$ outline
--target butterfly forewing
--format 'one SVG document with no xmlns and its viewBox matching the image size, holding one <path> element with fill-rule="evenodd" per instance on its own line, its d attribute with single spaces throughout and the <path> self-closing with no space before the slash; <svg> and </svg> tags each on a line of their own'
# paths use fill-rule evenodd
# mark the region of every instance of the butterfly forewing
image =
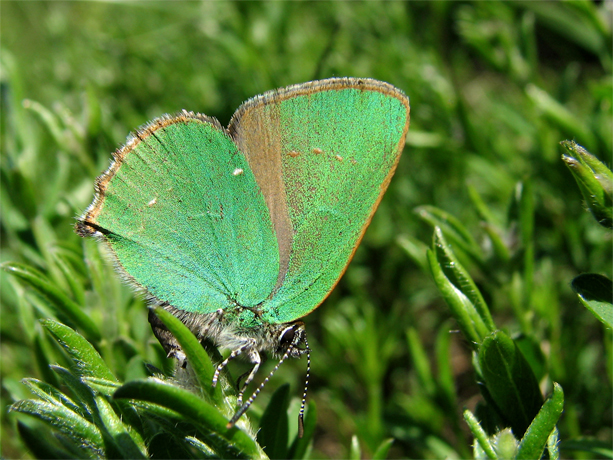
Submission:
<svg viewBox="0 0 613 460">
<path fill-rule="evenodd" d="M 245 159 L 228 136 L 215 122 L 188 114 L 154 121 L 116 154 L 115 162 L 98 181 L 99 195 L 84 217 L 85 226 L 89 222 L 100 228 L 116 257 L 119 265 L 131 280 L 146 288 L 149 294 L 182 310 L 201 313 L 209 313 L 239 303 L 246 306 L 255 306 L 268 297 L 273 289 L 278 277 L 278 251 L 269 214 L 262 195 Z"/>
</svg>

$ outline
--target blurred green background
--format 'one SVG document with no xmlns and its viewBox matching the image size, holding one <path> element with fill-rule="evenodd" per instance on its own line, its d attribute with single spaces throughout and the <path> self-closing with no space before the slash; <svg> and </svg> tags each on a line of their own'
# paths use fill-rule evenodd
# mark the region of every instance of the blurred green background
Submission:
<svg viewBox="0 0 613 460">
<path fill-rule="evenodd" d="M 217 117 L 224 126 L 241 102 L 264 91 L 296 83 L 335 76 L 370 77 L 386 81 L 404 90 L 411 100 L 411 126 L 399 168 L 346 275 L 330 297 L 306 321 L 313 363 L 309 398 L 317 402 L 318 416 L 312 458 L 347 458 L 353 434 L 358 436 L 364 457 L 369 457 L 384 438 L 394 437 L 390 458 L 467 457 L 472 440 L 460 417 L 464 406 L 473 409 L 480 398 L 471 363 L 471 349 L 454 330 L 455 325 L 425 266 L 418 241 L 431 245 L 433 227 L 416 212 L 417 206 L 433 205 L 458 218 L 480 245 L 481 264 L 467 256 L 462 259 L 487 299 L 498 327 L 536 342 L 543 356 L 540 386 L 546 394 L 554 380 L 563 386 L 567 402 L 559 427 L 562 441 L 588 437 L 612 443 L 612 336 L 580 303 L 569 287 L 573 277 L 587 271 L 611 276 L 611 233 L 598 226 L 585 210 L 579 190 L 561 159 L 560 141 L 572 138 L 610 166 L 612 149 L 611 2 L 87 2 L 1 2 L 1 260 L 23 262 L 39 269 L 76 300 L 104 332 L 97 346 L 118 377 L 128 380 L 146 375 L 143 361 L 171 370 L 148 327 L 146 306 L 104 266 L 94 282 L 83 254 L 97 249 L 73 234 L 74 218 L 92 201 L 94 178 L 108 167 L 112 151 L 122 144 L 130 131 L 160 115 L 186 109 Z M 29 457 L 15 433 L 16 414 L 6 412 L 12 401 L 32 397 L 19 381 L 25 377 L 50 378 L 39 356 L 62 363 L 62 354 L 40 327 L 37 318 L 58 317 L 46 301 L 5 272 L 1 273 L 2 458 Z M 529 289 L 517 285 L 526 279 L 526 241 L 519 241 L 514 197 L 528 186 L 534 202 L 534 227 L 530 250 Z M 274 388 L 289 381 L 294 399 L 300 400 L 305 360 L 285 364 L 250 412 L 257 418 Z M 436 379 L 448 382 L 453 398 L 441 397 L 419 378 L 409 334 L 419 339 Z M 494 222 L 509 257 L 495 257 L 484 221 Z M 69 280 L 62 263 L 80 275 Z"/>
</svg>

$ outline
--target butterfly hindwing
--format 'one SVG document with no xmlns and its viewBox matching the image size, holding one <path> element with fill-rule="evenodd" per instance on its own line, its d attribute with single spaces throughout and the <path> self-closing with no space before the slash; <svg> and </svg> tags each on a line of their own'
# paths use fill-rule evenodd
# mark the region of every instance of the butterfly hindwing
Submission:
<svg viewBox="0 0 613 460">
<path fill-rule="evenodd" d="M 236 143 L 246 156 L 263 191 L 279 243 L 280 269 L 276 290 L 272 298 L 263 305 L 264 317 L 268 322 L 279 323 L 292 321 L 307 314 L 322 302 L 343 274 L 392 176 L 403 147 L 409 121 L 409 102 L 405 95 L 390 85 L 372 80 L 346 79 L 332 79 L 298 85 L 252 99 L 237 111 L 229 129 Z"/>
</svg>

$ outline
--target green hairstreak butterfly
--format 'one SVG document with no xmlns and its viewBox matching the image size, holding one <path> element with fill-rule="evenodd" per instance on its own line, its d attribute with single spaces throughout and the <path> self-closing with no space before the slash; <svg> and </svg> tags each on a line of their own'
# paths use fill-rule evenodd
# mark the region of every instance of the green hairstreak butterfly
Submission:
<svg viewBox="0 0 613 460">
<path fill-rule="evenodd" d="M 96 236 L 109 247 L 121 275 L 146 293 L 151 302 L 162 306 L 178 317 L 201 339 L 210 338 L 217 346 L 232 350 L 229 358 L 218 366 L 218 372 L 233 358 L 243 354 L 254 366 L 242 385 L 241 395 L 258 371 L 263 351 L 283 360 L 309 352 L 304 323 L 299 320 L 320 305 L 340 279 L 354 253 L 393 174 L 402 151 L 409 125 L 409 100 L 400 90 L 386 83 L 370 79 L 332 78 L 278 89 L 250 99 L 239 107 L 226 130 L 213 118 L 186 111 L 154 120 L 129 137 L 125 146 L 116 151 L 110 168 L 95 181 L 96 197 L 75 225 L 80 236 Z M 178 343 L 155 316 L 149 315 L 154 331 L 170 357 L 185 358 Z M 253 400 L 253 395 L 228 424 L 232 426 Z"/>
</svg>

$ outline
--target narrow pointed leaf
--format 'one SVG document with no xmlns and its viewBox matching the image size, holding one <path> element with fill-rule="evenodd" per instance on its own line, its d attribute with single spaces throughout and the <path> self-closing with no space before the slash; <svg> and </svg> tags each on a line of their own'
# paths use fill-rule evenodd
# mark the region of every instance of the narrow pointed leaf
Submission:
<svg viewBox="0 0 613 460">
<path fill-rule="evenodd" d="M 448 305 L 462 332 L 471 345 L 476 348 L 483 338 L 478 332 L 474 324 L 474 320 L 477 316 L 474 307 L 468 298 L 447 279 L 437 259 L 436 253 L 432 250 L 428 250 L 428 258 L 432 275 L 439 291 Z"/>
<path fill-rule="evenodd" d="M 115 381 L 92 377 L 83 377 L 81 380 L 88 386 L 92 388 L 96 391 L 106 396 L 112 396 L 114 393 L 121 385 L 119 382 Z"/>
<path fill-rule="evenodd" d="M 284 384 L 277 389 L 273 394 L 270 401 L 265 410 L 260 421 L 260 427 L 257 436 L 258 442 L 270 459 L 282 459 L 287 458 L 288 446 L 288 424 L 289 384 Z"/>
<path fill-rule="evenodd" d="M 433 247 L 437 252 L 437 259 L 446 276 L 471 302 L 478 313 L 480 321 L 475 324 L 483 323 L 484 327 L 480 326 L 481 332 L 489 333 L 496 329 L 487 305 L 480 292 L 469 273 L 462 266 L 444 237 L 442 232 L 439 228 L 435 228 Z"/>
<path fill-rule="evenodd" d="M 375 460 L 383 460 L 387 458 L 387 455 L 394 441 L 394 439 L 393 438 L 389 438 L 382 441 L 382 442 L 376 450 L 373 455 L 372 459 Z"/>
<path fill-rule="evenodd" d="M 531 83 L 525 86 L 526 95 L 531 100 L 535 107 L 542 111 L 544 115 L 566 132 L 573 133 L 580 139 L 588 145 L 595 145 L 594 137 L 591 130 L 583 123 L 582 119 L 578 117 L 565 106 L 552 97 L 548 92 Z"/>
<path fill-rule="evenodd" d="M 492 459 L 496 459 L 497 457 L 492 445 L 490 443 L 487 435 L 472 412 L 465 410 L 463 415 L 465 420 L 469 427 L 476 441 L 479 445 L 488 458 Z"/>
<path fill-rule="evenodd" d="M 447 212 L 433 206 L 420 206 L 414 210 L 419 217 L 433 226 L 440 228 L 451 241 L 461 249 L 472 257 L 476 261 L 482 263 L 482 256 L 478 245 L 464 225 L 454 216 Z"/>
<path fill-rule="evenodd" d="M 46 276 L 33 268 L 23 264 L 6 262 L 1 265 L 2 269 L 26 282 L 42 295 L 50 301 L 52 305 L 56 307 L 57 311 L 62 313 L 88 336 L 95 340 L 101 340 L 101 335 L 99 329 L 86 313 L 82 310 L 80 306 L 68 297 L 60 290 L 51 283 Z"/>
<path fill-rule="evenodd" d="M 416 372 L 417 376 L 427 395 L 431 397 L 435 397 L 436 387 L 428 359 L 421 340 L 415 328 L 411 327 L 407 331 L 407 340 L 413 366 Z"/>
<path fill-rule="evenodd" d="M 117 380 L 100 355 L 92 345 L 82 336 L 71 328 L 51 319 L 41 320 L 43 325 L 58 341 L 70 356 L 76 365 L 80 376 L 95 377 L 113 381 Z"/>
<path fill-rule="evenodd" d="M 508 262 L 511 258 L 511 254 L 500 233 L 500 229 L 489 223 L 484 223 L 482 226 L 483 229 L 487 234 L 491 242 L 493 251 L 496 257 L 497 257 L 504 262 Z"/>
<path fill-rule="evenodd" d="M 288 452 L 288 458 L 295 459 L 302 459 L 307 458 L 306 455 L 313 438 L 315 430 L 317 418 L 317 414 L 315 402 L 311 400 L 306 407 L 304 418 L 304 430 L 302 438 L 296 436 Z"/>
<path fill-rule="evenodd" d="M 84 305 L 85 303 L 85 295 L 83 283 L 79 281 L 79 277 L 68 263 L 65 256 L 57 252 L 53 252 L 52 254 L 56 264 L 64 276 L 69 286 L 73 296 L 76 300 L 77 304 Z"/>
<path fill-rule="evenodd" d="M 23 400 L 15 403 L 11 406 L 10 410 L 32 415 L 47 423 L 59 431 L 79 445 L 82 445 L 88 449 L 93 451 L 99 455 L 103 453 L 103 441 L 101 433 L 96 426 L 86 420 L 78 414 L 63 406 L 37 400 Z"/>
<path fill-rule="evenodd" d="M 559 433 L 557 425 L 549 436 L 547 440 L 547 449 L 550 460 L 559 460 L 560 456 L 560 450 L 559 446 L 560 442 L 559 437 Z"/>
<path fill-rule="evenodd" d="M 493 323 L 487 307 L 471 278 L 459 264 L 444 238 L 440 228 L 435 229 L 433 248 L 427 254 L 431 272 L 438 289 L 450 308 L 463 333 L 475 348 L 493 328 Z"/>
<path fill-rule="evenodd" d="M 33 351 L 40 375 L 44 381 L 45 381 L 59 389 L 59 382 L 55 373 L 51 370 L 50 366 L 51 362 L 48 356 L 48 351 L 47 343 L 48 337 L 39 333 L 34 336 L 33 341 Z"/>
<path fill-rule="evenodd" d="M 141 400 L 157 404 L 177 412 L 197 425 L 223 439 L 227 444 L 228 450 L 235 449 L 252 458 L 262 457 L 263 453 L 257 444 L 243 431 L 236 427 L 230 429 L 226 428 L 228 420 L 213 406 L 187 390 L 153 379 L 139 380 L 126 383 L 115 392 L 114 398 L 123 398 Z"/>
<path fill-rule="evenodd" d="M 566 148 L 568 155 L 563 155 L 562 158 L 573 175 L 578 185 L 587 206 L 590 211 L 599 224 L 607 228 L 613 228 L 613 173 L 605 165 L 579 145 L 571 141 L 564 141 L 560 143 Z"/>
<path fill-rule="evenodd" d="M 169 312 L 160 307 L 155 308 L 155 313 L 158 317 L 166 326 L 178 341 L 187 357 L 187 365 L 192 367 L 203 391 L 205 391 L 214 402 L 218 405 L 223 403 L 223 399 L 221 389 L 221 384 L 214 387 L 212 385 L 215 368 L 206 352 L 200 342 L 188 328 L 177 318 Z"/>
<path fill-rule="evenodd" d="M 82 412 L 82 408 L 66 395 L 53 386 L 36 379 L 29 378 L 22 381 L 33 393 L 41 399 L 52 404 L 62 405 L 84 417 L 85 413 Z"/>
<path fill-rule="evenodd" d="M 560 385 L 554 382 L 554 387 L 552 395 L 547 399 L 538 413 L 530 425 L 521 441 L 517 455 L 517 460 L 540 458 L 541 457 L 549 438 L 555 427 L 563 411 L 564 403 L 564 396 L 563 391 Z"/>
<path fill-rule="evenodd" d="M 76 376 L 69 370 L 60 366 L 51 366 L 52 370 L 58 374 L 63 382 L 71 391 L 76 403 L 81 407 L 84 418 L 91 422 L 96 423 L 97 421 L 97 409 L 94 400 L 94 391 L 83 382 L 80 378 Z"/>
<path fill-rule="evenodd" d="M 498 331 L 485 338 L 478 352 L 478 360 L 482 378 L 489 393 L 498 410 L 499 414 L 513 430 L 513 432 L 518 438 L 522 436 L 541 407 L 542 399 L 538 383 L 529 365 L 511 338 L 501 331 Z"/>
<path fill-rule="evenodd" d="M 428 246 L 416 238 L 409 235 L 401 235 L 397 238 L 397 242 L 400 246 L 421 269 L 426 274 L 428 270 L 428 265 L 426 253 L 427 253 Z"/>
<path fill-rule="evenodd" d="M 128 431 L 122 421 L 115 412 L 111 404 L 107 401 L 105 396 L 99 395 L 96 398 L 96 402 L 102 422 L 106 431 L 113 441 L 123 458 L 130 459 L 141 459 L 148 458 L 146 448 L 141 437 L 134 434 L 133 430 Z"/>
<path fill-rule="evenodd" d="M 45 127 L 46 127 L 58 146 L 64 146 L 67 142 L 65 131 L 61 125 L 60 121 L 55 113 L 37 101 L 27 99 L 23 101 L 23 107 L 32 111 L 37 115 Z"/>
<path fill-rule="evenodd" d="M 18 420 L 17 424 L 17 428 L 20 436 L 23 442 L 35 458 L 48 460 L 55 459 L 62 460 L 70 458 L 74 458 L 74 453 L 66 451 L 54 443 L 50 442 L 47 436 L 42 436 L 40 430 L 34 430 Z M 83 456 L 83 458 L 89 458 L 89 456 Z"/>
<path fill-rule="evenodd" d="M 582 304 L 589 310 L 604 324 L 609 328 L 613 328 L 613 282 L 604 276 L 597 274 L 582 274 L 573 279 L 572 284 L 572 289 L 577 293 Z"/>
<path fill-rule="evenodd" d="M 361 460 L 361 450 L 358 437 L 354 434 L 351 439 L 349 458 L 352 460 Z"/>
</svg>

